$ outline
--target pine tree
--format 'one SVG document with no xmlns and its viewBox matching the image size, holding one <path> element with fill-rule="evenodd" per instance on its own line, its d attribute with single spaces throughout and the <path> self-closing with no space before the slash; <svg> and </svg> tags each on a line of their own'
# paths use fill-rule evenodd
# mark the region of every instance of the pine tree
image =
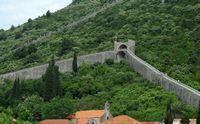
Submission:
<svg viewBox="0 0 200 124">
<path fill-rule="evenodd" d="M 47 69 L 45 73 L 42 78 L 43 78 L 44 84 L 44 100 L 48 101 L 54 97 L 61 94 L 60 86 L 59 73 L 58 66 L 55 65 L 55 61 L 53 56 L 52 59 L 53 60 L 51 60 Z"/>
<path fill-rule="evenodd" d="M 51 12 L 48 10 L 46 13 L 46 17 L 50 17 L 51 16 Z"/>
<path fill-rule="evenodd" d="M 9 103 L 12 104 L 18 97 L 19 99 L 20 91 L 20 81 L 18 77 L 14 82 L 13 86 L 11 90 L 11 92 L 9 98 Z"/>
<path fill-rule="evenodd" d="M 75 72 L 75 74 L 78 70 L 77 59 L 76 51 L 74 51 L 73 61 L 72 66 L 73 72 Z"/>
<path fill-rule="evenodd" d="M 197 116 L 197 120 L 196 124 L 200 124 L 200 100 L 199 102 L 199 106 Z"/>
<path fill-rule="evenodd" d="M 172 108 L 170 103 L 168 103 L 165 115 L 164 122 L 166 124 L 173 124 L 173 117 Z"/>
</svg>

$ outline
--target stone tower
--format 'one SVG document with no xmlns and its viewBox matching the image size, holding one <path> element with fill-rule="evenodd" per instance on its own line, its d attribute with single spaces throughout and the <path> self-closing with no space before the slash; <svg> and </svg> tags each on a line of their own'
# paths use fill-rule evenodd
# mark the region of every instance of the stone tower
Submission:
<svg viewBox="0 0 200 124">
<path fill-rule="evenodd" d="M 106 118 L 108 121 L 108 119 L 110 115 L 110 105 L 107 101 L 105 104 L 104 110 L 105 109 Z"/>
<path fill-rule="evenodd" d="M 131 51 L 134 55 L 135 51 L 135 41 L 133 40 L 128 40 L 128 42 L 119 42 L 115 41 L 114 46 L 114 52 L 116 56 L 115 58 L 115 62 L 118 62 L 122 60 L 126 57 L 126 55 L 127 49 L 130 53 Z"/>
</svg>

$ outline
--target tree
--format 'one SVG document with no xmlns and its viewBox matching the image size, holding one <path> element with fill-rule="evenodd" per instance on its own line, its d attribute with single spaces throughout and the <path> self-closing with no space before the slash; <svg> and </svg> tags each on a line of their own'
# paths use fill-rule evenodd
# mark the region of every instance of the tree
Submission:
<svg viewBox="0 0 200 124">
<path fill-rule="evenodd" d="M 199 106 L 197 116 L 197 120 L 196 124 L 200 124 L 200 100 L 199 102 Z"/>
<path fill-rule="evenodd" d="M 29 45 L 27 48 L 27 50 L 28 54 L 34 53 L 38 50 L 37 49 L 36 45 L 32 44 L 33 45 Z"/>
<path fill-rule="evenodd" d="M 31 17 L 30 19 L 29 17 L 28 22 L 31 23 L 32 21 Z"/>
<path fill-rule="evenodd" d="M 164 122 L 166 124 L 173 124 L 173 116 L 171 104 L 172 103 L 168 103 L 165 115 Z"/>
<path fill-rule="evenodd" d="M 4 32 L 0 32 L 0 42 L 2 40 L 6 40 L 7 38 L 7 34 L 3 31 Z"/>
<path fill-rule="evenodd" d="M 16 113 L 19 117 L 20 119 L 25 120 L 33 121 L 37 121 L 41 120 L 41 114 L 42 110 L 43 100 L 42 98 L 36 95 L 32 95 L 32 96 L 27 97 L 24 101 L 19 104 L 18 105 L 16 108 Z"/>
<path fill-rule="evenodd" d="M 20 91 L 20 81 L 18 77 L 14 82 L 13 86 L 11 90 L 11 92 L 9 98 L 9 103 L 12 104 L 18 97 L 19 99 Z"/>
<path fill-rule="evenodd" d="M 48 10 L 46 14 L 46 17 L 50 17 L 51 16 L 51 12 Z"/>
<path fill-rule="evenodd" d="M 30 45 L 27 47 L 28 46 L 24 46 L 18 49 L 13 53 L 15 58 L 17 59 L 21 59 L 26 57 L 27 56 L 37 52 L 37 49 L 35 45 Z"/>
<path fill-rule="evenodd" d="M 15 59 L 21 59 L 27 56 L 27 47 L 24 46 L 24 47 L 19 48 L 15 51 L 14 51 L 13 55 Z"/>
<path fill-rule="evenodd" d="M 11 124 L 12 122 L 12 117 L 4 113 L 0 113 L 0 123 L 3 124 Z"/>
<path fill-rule="evenodd" d="M 17 31 L 15 34 L 15 39 L 17 39 L 21 37 L 22 37 L 22 32 L 21 31 Z"/>
<path fill-rule="evenodd" d="M 24 63 L 23 64 L 25 65 L 31 63 L 40 62 L 40 58 L 41 59 L 39 54 L 37 53 L 33 53 L 31 54 L 24 59 Z"/>
<path fill-rule="evenodd" d="M 74 45 L 75 45 L 73 41 L 70 39 L 66 38 L 62 38 L 61 48 L 59 52 L 59 55 L 62 55 L 66 53 L 67 52 L 71 51 Z"/>
<path fill-rule="evenodd" d="M 66 116 L 74 111 L 74 107 L 73 104 L 74 106 L 73 100 L 66 98 L 54 97 L 56 98 L 54 98 L 48 102 L 45 103 L 42 110 L 43 111 L 42 114 L 42 119 L 61 119 L 66 117 Z"/>
<path fill-rule="evenodd" d="M 52 58 L 47 69 L 45 73 L 42 77 L 44 84 L 44 100 L 48 101 L 54 97 L 61 94 L 60 87 L 59 72 L 58 66 L 55 65 L 55 61 L 53 56 Z"/>
<path fill-rule="evenodd" d="M 15 26 L 13 25 L 11 25 L 10 30 L 14 30 L 15 28 Z"/>
<path fill-rule="evenodd" d="M 72 66 L 73 72 L 75 72 L 75 74 L 78 70 L 77 59 L 76 51 L 74 51 L 73 61 Z"/>
<path fill-rule="evenodd" d="M 82 1 L 80 0 L 72 0 L 73 5 L 74 4 L 79 3 Z"/>
</svg>

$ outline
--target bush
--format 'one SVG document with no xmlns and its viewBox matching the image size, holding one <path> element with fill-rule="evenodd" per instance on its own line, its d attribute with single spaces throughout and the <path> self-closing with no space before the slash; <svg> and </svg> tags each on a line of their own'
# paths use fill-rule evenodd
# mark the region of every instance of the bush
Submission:
<svg viewBox="0 0 200 124">
<path fill-rule="evenodd" d="M 22 37 L 22 32 L 21 31 L 17 31 L 15 34 L 15 39 L 20 39 L 18 38 Z"/>
<path fill-rule="evenodd" d="M 4 32 L 0 32 L 0 42 L 2 40 L 6 40 L 7 38 L 7 34 Z"/>
<path fill-rule="evenodd" d="M 3 124 L 11 124 L 12 120 L 12 117 L 9 116 L 4 113 L 0 113 L 0 123 Z"/>
<path fill-rule="evenodd" d="M 21 48 L 17 49 L 14 53 L 14 57 L 17 59 L 21 59 L 26 57 L 26 56 L 36 52 L 37 50 L 36 46 L 34 45 L 29 45 L 31 46 L 26 47 L 28 46 L 24 46 Z M 35 53 L 34 57 L 36 55 Z"/>
<path fill-rule="evenodd" d="M 42 118 L 45 119 L 60 119 L 68 117 L 66 116 L 68 115 L 72 113 L 73 113 L 74 109 L 73 103 L 72 100 L 71 100 L 67 98 L 64 98 L 57 97 L 53 98 L 50 102 L 45 103 L 42 110 L 43 110 L 42 114 Z"/>
<path fill-rule="evenodd" d="M 114 64 L 114 60 L 112 59 L 108 59 L 104 62 L 109 65 L 110 65 Z"/>
<path fill-rule="evenodd" d="M 62 55 L 73 50 L 73 48 L 75 45 L 74 41 L 72 39 L 66 38 L 62 38 L 62 40 L 60 48 L 59 55 Z"/>
<path fill-rule="evenodd" d="M 132 80 L 134 76 L 131 72 L 125 72 L 127 73 L 123 72 L 118 72 L 115 77 L 114 79 L 114 83 L 123 85 L 124 84 L 125 84 L 132 81 Z"/>
<path fill-rule="evenodd" d="M 32 121 L 41 120 L 41 115 L 42 109 L 43 99 L 40 97 L 36 95 L 31 95 L 33 96 L 28 97 L 21 103 L 16 107 L 16 112 L 15 112 L 19 118 L 19 119 Z"/>
<path fill-rule="evenodd" d="M 26 65 L 30 63 L 35 63 L 35 62 L 39 63 L 41 60 L 40 55 L 36 53 L 33 53 L 31 54 L 25 58 L 25 59 L 23 64 Z"/>
</svg>

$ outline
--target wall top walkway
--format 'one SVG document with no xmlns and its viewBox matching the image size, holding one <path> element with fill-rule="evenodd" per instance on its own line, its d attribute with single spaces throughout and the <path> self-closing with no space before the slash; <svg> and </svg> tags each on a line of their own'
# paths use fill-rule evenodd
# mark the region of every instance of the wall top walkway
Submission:
<svg viewBox="0 0 200 124">
<path fill-rule="evenodd" d="M 188 90 L 192 92 L 200 97 L 200 92 L 197 90 L 189 86 L 184 84 L 179 81 L 172 78 L 160 71 L 146 62 L 140 58 L 138 57 L 130 51 L 128 49 L 127 52 L 128 54 L 136 59 L 141 63 L 152 70 L 153 71 L 160 74 L 161 76 L 162 74 L 162 77 L 166 78 L 171 81 L 175 84 Z"/>
</svg>

